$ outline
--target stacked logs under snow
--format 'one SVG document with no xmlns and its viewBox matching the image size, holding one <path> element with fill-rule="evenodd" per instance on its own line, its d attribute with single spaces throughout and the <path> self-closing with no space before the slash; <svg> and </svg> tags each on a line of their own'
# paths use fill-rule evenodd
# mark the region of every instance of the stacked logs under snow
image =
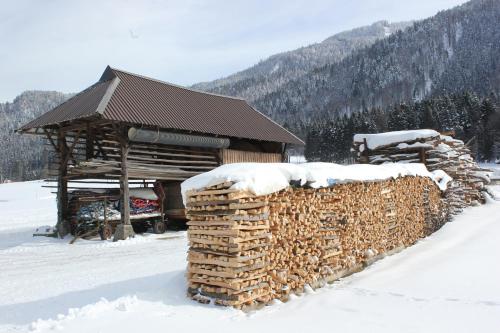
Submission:
<svg viewBox="0 0 500 333">
<path fill-rule="evenodd" d="M 488 170 L 479 167 L 471 155 L 470 149 L 461 141 L 448 136 L 441 135 L 437 132 L 432 130 L 416 130 L 412 131 L 401 131 L 376 134 L 358 134 L 354 136 L 354 149 L 358 154 L 359 163 L 382 164 L 387 162 L 408 163 L 424 163 L 429 171 L 442 170 L 452 177 L 453 181 L 448 187 L 446 194 L 449 206 L 449 214 L 455 214 L 459 212 L 466 206 L 484 202 L 483 192 L 485 184 L 489 183 Z"/>
<path fill-rule="evenodd" d="M 215 299 L 216 304 L 222 305 L 239 306 L 256 301 L 266 302 L 270 300 L 270 290 L 267 281 L 267 268 L 269 263 L 267 254 L 270 246 L 269 209 L 266 197 L 253 197 L 244 192 L 235 191 L 227 188 L 233 183 L 224 183 L 213 187 L 206 188 L 200 191 L 187 193 L 188 199 L 186 204 L 188 223 L 188 234 L 190 246 L 188 257 L 188 266 L 189 292 L 201 302 L 205 300 L 207 296 Z"/>
<path fill-rule="evenodd" d="M 445 221 L 440 190 L 430 178 L 407 176 L 402 178 L 367 182 L 351 182 L 318 189 L 290 186 L 277 192 L 256 197 L 247 191 L 231 190 L 232 182 L 186 192 L 186 207 L 189 219 L 188 290 L 193 299 L 207 303 L 213 300 L 215 304 L 234 306 L 239 308 L 267 303 L 273 299 L 286 300 L 291 293 L 301 293 L 306 285 L 316 288 L 360 269 L 377 258 L 415 243 L 418 239 L 431 233 Z"/>
</svg>

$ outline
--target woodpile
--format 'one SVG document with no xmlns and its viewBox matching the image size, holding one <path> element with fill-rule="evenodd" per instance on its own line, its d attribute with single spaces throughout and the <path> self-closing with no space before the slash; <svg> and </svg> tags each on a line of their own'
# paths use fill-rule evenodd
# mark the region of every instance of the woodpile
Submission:
<svg viewBox="0 0 500 333">
<path fill-rule="evenodd" d="M 289 187 L 281 191 L 261 196 L 254 196 L 247 192 L 231 189 L 233 183 L 229 182 L 211 187 L 188 191 L 186 195 L 186 209 L 189 220 L 188 291 L 193 299 L 207 303 L 213 300 L 215 304 L 234 306 L 238 308 L 268 303 L 272 299 L 286 300 L 291 293 L 301 293 L 306 285 L 316 288 L 359 269 L 383 255 L 410 245 L 438 228 L 446 220 L 442 213 L 444 203 L 439 189 L 433 181 L 426 177 L 407 176 L 391 180 L 337 184 L 331 187 L 316 189 L 301 187 Z"/>
<path fill-rule="evenodd" d="M 415 139 L 403 141 L 396 139 L 374 147 L 368 140 L 377 136 L 361 134 L 355 136 L 353 149 L 357 152 L 359 163 L 380 164 L 389 162 L 402 163 L 424 163 L 429 171 L 442 170 L 454 179 L 449 185 L 445 195 L 448 201 L 448 214 L 457 214 L 466 206 L 478 204 L 484 202 L 483 192 L 485 184 L 489 183 L 488 170 L 479 167 L 472 157 L 470 149 L 461 140 L 457 140 L 447 136 L 439 135 L 436 131 L 436 135 L 432 135 Z M 382 133 L 382 135 L 391 133 Z"/>
<path fill-rule="evenodd" d="M 270 245 L 269 208 L 265 197 L 253 198 L 247 194 L 228 189 L 233 183 L 225 183 L 188 194 L 188 199 L 186 206 L 189 229 L 188 233 L 190 248 L 188 256 L 188 266 L 189 292 L 202 302 L 207 296 L 215 299 L 216 304 L 234 306 L 238 307 L 255 301 L 266 302 L 270 300 L 270 290 L 267 281 L 267 268 L 269 264 L 267 253 Z"/>
<path fill-rule="evenodd" d="M 320 199 L 315 190 L 300 188 L 289 188 L 282 191 L 269 195 L 267 199 L 269 203 L 270 213 L 269 219 L 272 237 L 269 253 L 268 279 L 272 292 L 272 298 L 286 299 L 291 291 L 301 292 L 306 284 L 314 285 L 319 279 L 319 266 L 321 256 L 329 250 L 323 244 L 319 221 L 321 212 L 319 209 Z"/>
</svg>

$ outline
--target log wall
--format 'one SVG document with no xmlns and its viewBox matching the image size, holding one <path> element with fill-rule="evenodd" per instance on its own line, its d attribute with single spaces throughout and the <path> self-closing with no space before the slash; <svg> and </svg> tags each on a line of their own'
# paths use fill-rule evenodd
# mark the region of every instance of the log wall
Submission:
<svg viewBox="0 0 500 333">
<path fill-rule="evenodd" d="M 245 192 L 240 192 L 229 189 L 230 183 L 187 193 L 188 233 L 190 247 L 188 257 L 188 293 L 196 300 L 207 303 L 213 301 L 217 304 L 240 307 L 267 303 L 273 299 L 286 300 L 291 293 L 302 292 L 306 284 L 315 288 L 358 270 L 377 258 L 411 245 L 439 228 L 445 221 L 440 189 L 429 179 L 421 177 L 404 177 L 395 180 L 349 183 L 321 189 L 290 188 L 265 196 L 255 197 Z"/>
<path fill-rule="evenodd" d="M 282 155 L 277 153 L 272 153 L 256 152 L 239 150 L 229 149 L 222 149 L 221 153 L 222 157 L 222 164 L 238 163 L 243 162 L 269 163 L 282 163 Z"/>
</svg>

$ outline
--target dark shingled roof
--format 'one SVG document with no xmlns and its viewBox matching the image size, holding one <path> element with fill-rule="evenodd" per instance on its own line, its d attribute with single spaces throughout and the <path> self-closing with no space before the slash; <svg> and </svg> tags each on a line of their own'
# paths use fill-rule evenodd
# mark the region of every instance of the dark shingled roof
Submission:
<svg viewBox="0 0 500 333">
<path fill-rule="evenodd" d="M 224 136 L 303 145 L 302 141 L 294 135 L 252 107 L 243 99 L 201 92 L 112 68 L 108 66 L 98 82 L 55 108 L 23 126 L 20 130 L 24 131 L 34 128 L 58 124 L 66 121 L 84 118 L 95 117 L 132 124 L 158 127 L 164 129 L 182 130 Z"/>
</svg>

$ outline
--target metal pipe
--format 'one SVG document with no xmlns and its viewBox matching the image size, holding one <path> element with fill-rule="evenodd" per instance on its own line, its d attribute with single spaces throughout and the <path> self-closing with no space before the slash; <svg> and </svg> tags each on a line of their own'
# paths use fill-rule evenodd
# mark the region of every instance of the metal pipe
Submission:
<svg viewBox="0 0 500 333">
<path fill-rule="evenodd" d="M 228 148 L 230 144 L 230 140 L 226 138 L 219 138 L 207 136 L 192 135 L 168 132 L 134 128 L 133 126 L 128 132 L 128 136 L 131 141 L 135 142 L 158 143 L 171 145 L 188 146 L 210 148 Z"/>
</svg>

